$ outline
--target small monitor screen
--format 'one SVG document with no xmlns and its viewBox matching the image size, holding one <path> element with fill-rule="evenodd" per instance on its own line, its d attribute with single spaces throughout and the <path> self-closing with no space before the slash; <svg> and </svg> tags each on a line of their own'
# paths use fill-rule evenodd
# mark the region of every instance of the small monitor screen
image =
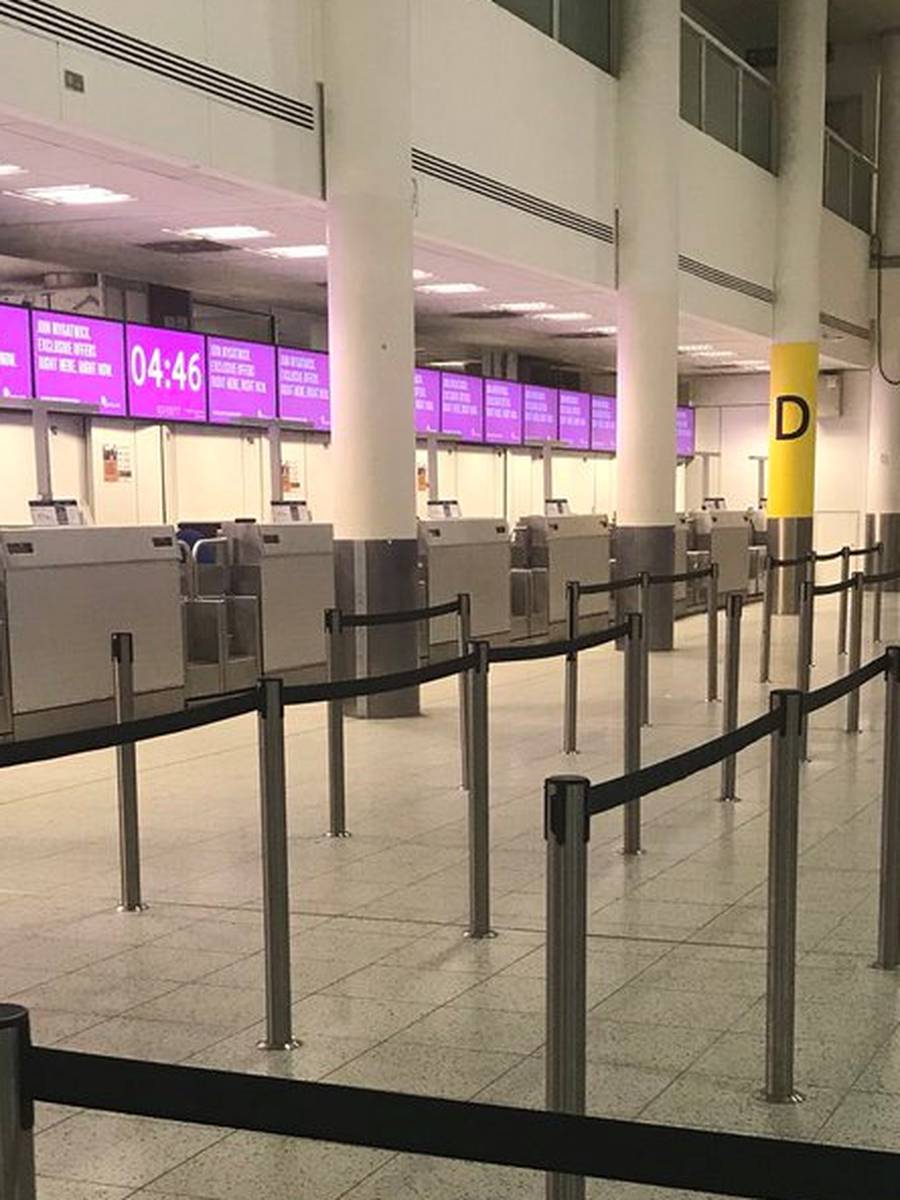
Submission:
<svg viewBox="0 0 900 1200">
<path fill-rule="evenodd" d="M 441 412 L 441 433 L 455 435 L 468 442 L 482 442 L 484 430 L 484 387 L 482 378 L 463 374 L 443 373 L 441 377 L 442 385 Z"/>
<path fill-rule="evenodd" d="M 164 421 L 187 422 L 204 422 L 207 417 L 207 394 L 205 370 L 205 338 L 200 334 L 130 324 L 125 327 L 128 373 L 128 409 L 132 417 Z"/>
<path fill-rule="evenodd" d="M 414 374 L 415 408 L 415 428 L 417 433 L 423 435 L 440 433 L 440 412 L 441 380 L 440 371 L 427 369 L 417 369 Z"/>
<path fill-rule="evenodd" d="M 274 420 L 276 416 L 276 381 L 275 348 L 269 345 L 210 336 L 207 340 L 207 369 L 209 396 L 209 419 L 214 424 L 240 424 L 241 420 Z"/>
<path fill-rule="evenodd" d="M 283 420 L 298 422 L 318 431 L 328 431 L 330 427 L 330 399 L 329 362 L 327 353 L 284 348 L 278 348 L 278 376 L 280 415 Z"/>
<path fill-rule="evenodd" d="M 591 428 L 591 396 L 586 393 L 562 390 L 559 394 L 559 441 L 569 448 L 583 450 L 590 450 Z"/>
<path fill-rule="evenodd" d="M 592 401 L 591 447 L 594 451 L 610 453 L 616 453 L 617 423 L 617 417 L 616 398 L 612 396 L 600 396 L 594 395 Z"/>
<path fill-rule="evenodd" d="M 693 457 L 695 453 L 695 412 L 693 408 L 679 405 L 676 409 L 676 452 L 679 457 Z"/>
<path fill-rule="evenodd" d="M 58 312 L 35 310 L 32 316 L 32 331 L 36 394 L 41 399 L 69 404 L 95 406 L 103 416 L 126 416 L 124 328 L 119 322 Z"/>
<path fill-rule="evenodd" d="M 525 441 L 557 441 L 559 434 L 558 409 L 559 405 L 557 389 L 527 384 L 523 386 L 524 436 Z"/>
<path fill-rule="evenodd" d="M 31 347 L 28 309 L 7 305 L 0 305 L 0 400 L 30 398 L 33 394 L 31 368 Z"/>
<path fill-rule="evenodd" d="M 512 446 L 521 444 L 523 435 L 523 389 L 520 383 L 489 379 L 484 382 L 485 443 Z"/>
</svg>

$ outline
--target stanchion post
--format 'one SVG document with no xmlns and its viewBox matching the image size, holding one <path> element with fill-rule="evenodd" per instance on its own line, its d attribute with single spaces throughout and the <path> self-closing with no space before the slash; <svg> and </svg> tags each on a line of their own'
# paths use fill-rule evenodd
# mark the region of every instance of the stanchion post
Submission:
<svg viewBox="0 0 900 1200">
<path fill-rule="evenodd" d="M 891 646 L 887 651 L 882 800 L 877 957 L 874 966 L 887 970 L 895 970 L 900 963 L 900 646 Z"/>
<path fill-rule="evenodd" d="M 585 1112 L 586 1035 L 587 854 L 590 826 L 587 809 L 589 782 L 586 778 L 561 776 L 546 780 L 544 793 L 545 835 L 547 846 L 546 1039 L 546 1109 L 578 1115 Z M 547 1174 L 546 1200 L 583 1200 L 586 1190 L 583 1176 Z"/>
<path fill-rule="evenodd" d="M 797 690 L 806 694 L 810 689 L 811 679 L 810 656 L 810 645 L 812 638 L 812 629 L 811 620 L 814 584 L 808 579 L 803 581 L 801 588 L 799 623 L 797 651 Z M 808 722 L 804 720 L 800 737 L 800 754 L 801 762 L 808 762 Z"/>
<path fill-rule="evenodd" d="M 719 598 L 718 583 L 719 567 L 718 563 L 711 563 L 707 583 L 707 702 L 715 702 L 718 698 L 718 642 Z"/>
<path fill-rule="evenodd" d="M 142 897 L 136 747 L 133 743 L 116 746 L 120 886 L 119 912 L 139 912 L 145 909 Z M 134 654 L 133 639 L 131 633 L 113 633 L 111 643 L 114 683 L 115 720 L 120 724 L 134 720 Z"/>
<path fill-rule="evenodd" d="M 642 710 L 642 724 L 646 726 L 650 725 L 650 657 L 652 580 L 649 572 L 641 572 L 639 588 L 639 611 L 642 618 L 642 696 L 641 700 Z"/>
<path fill-rule="evenodd" d="M 844 656 L 847 652 L 848 593 L 847 586 L 840 592 L 839 603 L 838 632 L 838 657 Z M 841 572 L 840 581 L 844 585 L 848 585 L 850 577 L 850 558 L 851 552 L 849 546 L 844 546 L 841 551 Z"/>
<path fill-rule="evenodd" d="M 326 836 L 330 838 L 346 838 L 350 836 L 346 826 L 346 775 L 344 729 L 344 706 L 342 700 L 329 700 L 327 704 L 327 740 L 328 762 L 329 826 Z M 340 609 L 326 610 L 325 621 L 328 677 L 331 682 L 336 682 L 342 677 L 342 645 L 344 629 Z"/>
<path fill-rule="evenodd" d="M 469 754 L 469 690 L 467 673 L 463 672 L 458 676 L 461 779 L 461 787 L 468 790 L 471 786 Z M 463 658 L 468 652 L 468 648 L 472 639 L 471 624 L 471 596 L 467 593 L 459 593 L 458 598 L 458 655 Z"/>
<path fill-rule="evenodd" d="M 877 645 L 882 642 L 882 622 L 884 583 L 880 581 L 875 584 L 873 603 L 873 642 Z M 876 560 L 876 572 L 879 576 L 884 573 L 884 543 L 880 541 L 877 545 Z"/>
<path fill-rule="evenodd" d="M 565 754 L 577 754 L 578 665 L 578 653 L 573 649 L 566 654 L 565 667 L 564 727 L 563 748 Z M 569 641 L 574 641 L 579 636 L 580 596 L 580 585 L 578 581 L 567 581 L 566 586 L 566 636 Z"/>
<path fill-rule="evenodd" d="M 738 727 L 741 647 L 741 627 L 743 608 L 743 597 L 741 593 L 727 593 L 726 602 L 725 680 L 724 685 L 723 734 L 731 733 Z M 736 778 L 737 764 L 735 755 L 730 755 L 722 760 L 720 801 L 734 804 L 740 800 L 736 790 Z"/>
<path fill-rule="evenodd" d="M 770 682 L 772 621 L 778 568 L 775 564 L 776 560 L 769 556 L 766 561 L 766 576 L 763 603 L 759 679 L 761 683 Z"/>
<path fill-rule="evenodd" d="M 34 1104 L 25 1092 L 24 1068 L 28 1060 L 31 1042 L 27 1009 L 17 1005 L 1 1004 L 0 1009 L 0 1197 L 4 1200 L 36 1200 L 34 1148 Z"/>
<path fill-rule="evenodd" d="M 772 693 L 769 705 L 782 716 L 779 726 L 770 737 L 770 791 L 767 950 L 766 1046 L 765 1100 L 775 1103 L 796 1103 L 804 1098 L 794 1087 L 795 985 L 798 870 L 799 784 L 800 750 L 802 729 L 805 722 L 803 693 L 795 690 L 779 690 Z"/>
<path fill-rule="evenodd" d="M 262 1050 L 288 1050 L 300 1044 L 292 1036 L 291 1011 L 291 971 L 289 885 L 283 683 L 280 679 L 264 678 L 259 683 L 258 741 L 259 745 L 264 933 L 266 1037 L 257 1044 Z"/>
<path fill-rule="evenodd" d="M 642 653 L 643 619 L 639 613 L 630 613 L 627 617 L 628 632 L 626 637 L 623 668 L 624 674 L 624 736 L 623 759 L 624 773 L 629 774 L 638 771 L 641 765 L 641 745 L 642 723 L 641 703 L 642 689 Z M 624 855 L 638 855 L 642 853 L 641 838 L 641 799 L 637 798 L 624 806 L 623 813 L 624 828 L 623 851 Z"/>
<path fill-rule="evenodd" d="M 469 754 L 471 781 L 468 798 L 469 881 L 469 925 L 465 936 L 475 939 L 495 937 L 490 922 L 490 766 L 489 743 L 489 642 L 476 640 L 467 649 L 476 655 L 476 663 L 468 673 L 469 705 Z"/>
<path fill-rule="evenodd" d="M 808 618 L 809 622 L 808 657 L 809 667 L 815 666 L 814 650 L 815 646 L 815 590 L 817 579 L 817 571 L 818 555 L 817 551 L 810 551 L 806 560 L 805 577 L 810 585 L 810 609 Z"/>
<path fill-rule="evenodd" d="M 851 675 L 860 669 L 862 653 L 863 627 L 864 587 L 865 577 L 863 573 L 857 572 L 852 576 L 850 622 L 850 637 L 848 671 Z M 848 693 L 846 709 L 846 732 L 851 733 L 858 733 L 860 729 L 860 690 L 858 686 Z"/>
</svg>

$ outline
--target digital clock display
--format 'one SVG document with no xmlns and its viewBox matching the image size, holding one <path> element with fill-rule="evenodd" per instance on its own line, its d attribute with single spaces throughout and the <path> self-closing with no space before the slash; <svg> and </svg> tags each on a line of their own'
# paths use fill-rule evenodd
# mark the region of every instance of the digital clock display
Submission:
<svg viewBox="0 0 900 1200">
<path fill-rule="evenodd" d="M 205 359 L 205 342 L 204 335 L 128 324 L 126 328 L 126 348 L 129 413 L 132 417 L 164 421 L 189 422 L 205 422 L 207 418 L 207 389 Z"/>
</svg>

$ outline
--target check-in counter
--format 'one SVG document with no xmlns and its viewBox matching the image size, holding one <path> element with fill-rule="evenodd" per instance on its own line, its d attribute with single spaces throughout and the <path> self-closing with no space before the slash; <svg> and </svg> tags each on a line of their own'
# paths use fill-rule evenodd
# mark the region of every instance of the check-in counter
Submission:
<svg viewBox="0 0 900 1200">
<path fill-rule="evenodd" d="M 694 549 L 709 551 L 711 562 L 718 564 L 719 571 L 718 586 L 720 595 L 732 592 L 747 593 L 749 587 L 751 526 L 746 512 L 723 509 L 704 509 L 691 513 L 692 544 Z"/>
<path fill-rule="evenodd" d="M 117 528 L 81 527 L 32 527 L 0 530 L 0 736 L 19 739 L 110 723 L 115 719 L 110 639 L 115 632 L 131 633 L 134 650 L 135 715 L 142 716 L 181 709 L 184 703 L 184 664 L 179 557 L 174 530 L 164 526 Z"/>
<path fill-rule="evenodd" d="M 608 582 L 610 578 L 610 533 L 607 516 L 595 514 L 583 515 L 566 513 L 557 515 L 527 516 L 521 519 L 516 531 L 517 541 L 524 545 L 530 570 L 546 572 L 548 607 L 547 619 L 551 636 L 562 634 L 566 623 L 566 583 L 572 580 L 587 584 Z M 587 631 L 605 624 L 609 609 L 609 593 L 584 596 L 580 603 L 581 629 Z"/>
<path fill-rule="evenodd" d="M 454 599 L 462 592 L 471 595 L 472 636 L 501 642 L 509 640 L 511 625 L 510 590 L 511 552 L 509 529 L 506 520 L 452 517 L 445 519 L 422 520 L 419 524 L 419 560 L 428 605 L 438 605 Z M 430 645 L 434 647 L 455 643 L 457 636 L 457 620 L 455 616 L 437 618 L 430 623 Z"/>
</svg>

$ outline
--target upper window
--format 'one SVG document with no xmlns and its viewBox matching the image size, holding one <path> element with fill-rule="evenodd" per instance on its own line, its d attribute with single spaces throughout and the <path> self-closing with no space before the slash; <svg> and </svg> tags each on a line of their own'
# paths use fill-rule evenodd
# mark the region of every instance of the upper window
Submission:
<svg viewBox="0 0 900 1200">
<path fill-rule="evenodd" d="M 495 0 L 498 4 L 600 68 L 607 71 L 612 71 L 613 57 L 612 11 L 615 0 Z"/>
</svg>

